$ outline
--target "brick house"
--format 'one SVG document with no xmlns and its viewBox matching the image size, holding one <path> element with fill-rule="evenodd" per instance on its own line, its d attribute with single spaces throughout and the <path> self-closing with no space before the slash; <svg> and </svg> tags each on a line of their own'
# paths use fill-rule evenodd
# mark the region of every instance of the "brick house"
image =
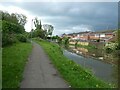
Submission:
<svg viewBox="0 0 120 90">
<path fill-rule="evenodd" d="M 110 42 L 108 41 L 113 40 L 111 39 L 116 37 L 115 31 L 116 32 L 115 30 L 107 30 L 109 31 L 104 31 L 94 32 L 90 32 L 90 31 L 75 33 L 63 35 L 66 37 L 68 37 L 72 40 L 76 40 L 85 41 L 95 41 L 99 40 L 105 42 Z"/>
</svg>

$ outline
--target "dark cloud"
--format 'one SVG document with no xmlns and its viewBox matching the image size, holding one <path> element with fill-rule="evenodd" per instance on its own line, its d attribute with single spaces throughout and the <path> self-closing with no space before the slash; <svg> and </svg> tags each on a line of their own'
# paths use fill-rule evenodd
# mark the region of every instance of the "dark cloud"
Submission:
<svg viewBox="0 0 120 90">
<path fill-rule="evenodd" d="M 55 2 L 51 3 L 41 2 L 25 2 L 21 4 L 13 3 L 4 3 L 4 5 L 14 5 L 22 8 L 29 11 L 34 14 L 40 17 L 44 17 L 44 19 L 40 18 L 46 22 L 51 23 L 54 25 L 55 29 L 54 33 L 57 34 L 74 32 L 79 32 L 86 28 L 94 30 L 104 30 L 108 28 L 111 29 L 117 28 L 118 23 L 117 19 L 118 15 L 118 3 L 116 2 L 89 2 L 91 3 L 85 2 L 86 3 L 78 2 Z M 93 28 L 88 28 L 91 27 Z M 84 29 L 83 27 L 84 25 Z"/>
</svg>

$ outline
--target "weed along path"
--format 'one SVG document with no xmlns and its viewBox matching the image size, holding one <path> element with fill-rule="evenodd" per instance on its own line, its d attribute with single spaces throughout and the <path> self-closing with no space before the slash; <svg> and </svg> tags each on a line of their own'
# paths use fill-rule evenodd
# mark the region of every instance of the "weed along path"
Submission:
<svg viewBox="0 0 120 90">
<path fill-rule="evenodd" d="M 42 48 L 38 44 L 33 42 L 33 49 L 32 54 L 31 54 L 27 63 L 24 71 L 23 80 L 22 80 L 20 88 L 68 88 L 68 86 L 65 82 L 60 76 L 57 71 L 51 63 L 51 62 L 48 57 L 44 52 Z"/>
</svg>

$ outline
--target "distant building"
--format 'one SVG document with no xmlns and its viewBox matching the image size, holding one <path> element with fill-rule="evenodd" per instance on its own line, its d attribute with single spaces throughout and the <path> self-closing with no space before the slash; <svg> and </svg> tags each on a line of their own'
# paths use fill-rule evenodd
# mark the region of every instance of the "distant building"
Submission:
<svg viewBox="0 0 120 90">
<path fill-rule="evenodd" d="M 109 31 L 105 31 L 93 32 L 89 31 L 76 33 L 68 34 L 63 34 L 62 37 L 68 37 L 72 40 L 76 40 L 85 41 L 95 41 L 100 40 L 102 43 L 102 41 L 105 42 L 110 42 L 108 41 L 113 40 L 111 39 L 116 37 L 115 30 L 107 30 Z"/>
</svg>

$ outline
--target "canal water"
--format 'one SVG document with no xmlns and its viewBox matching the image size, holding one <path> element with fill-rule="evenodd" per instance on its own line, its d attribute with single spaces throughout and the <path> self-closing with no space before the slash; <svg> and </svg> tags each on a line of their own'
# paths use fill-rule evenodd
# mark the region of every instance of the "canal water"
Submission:
<svg viewBox="0 0 120 90">
<path fill-rule="evenodd" d="M 74 53 L 70 52 L 66 50 L 63 50 L 63 54 L 68 58 L 71 60 L 72 60 L 78 64 L 79 64 L 83 67 L 91 69 L 91 70 L 95 76 L 103 80 L 111 83 L 115 83 L 116 81 L 116 79 L 114 75 L 115 71 L 115 67 L 111 64 L 106 63 L 102 61 L 94 59 L 95 58 L 85 57 L 81 55 L 78 55 Z"/>
</svg>

